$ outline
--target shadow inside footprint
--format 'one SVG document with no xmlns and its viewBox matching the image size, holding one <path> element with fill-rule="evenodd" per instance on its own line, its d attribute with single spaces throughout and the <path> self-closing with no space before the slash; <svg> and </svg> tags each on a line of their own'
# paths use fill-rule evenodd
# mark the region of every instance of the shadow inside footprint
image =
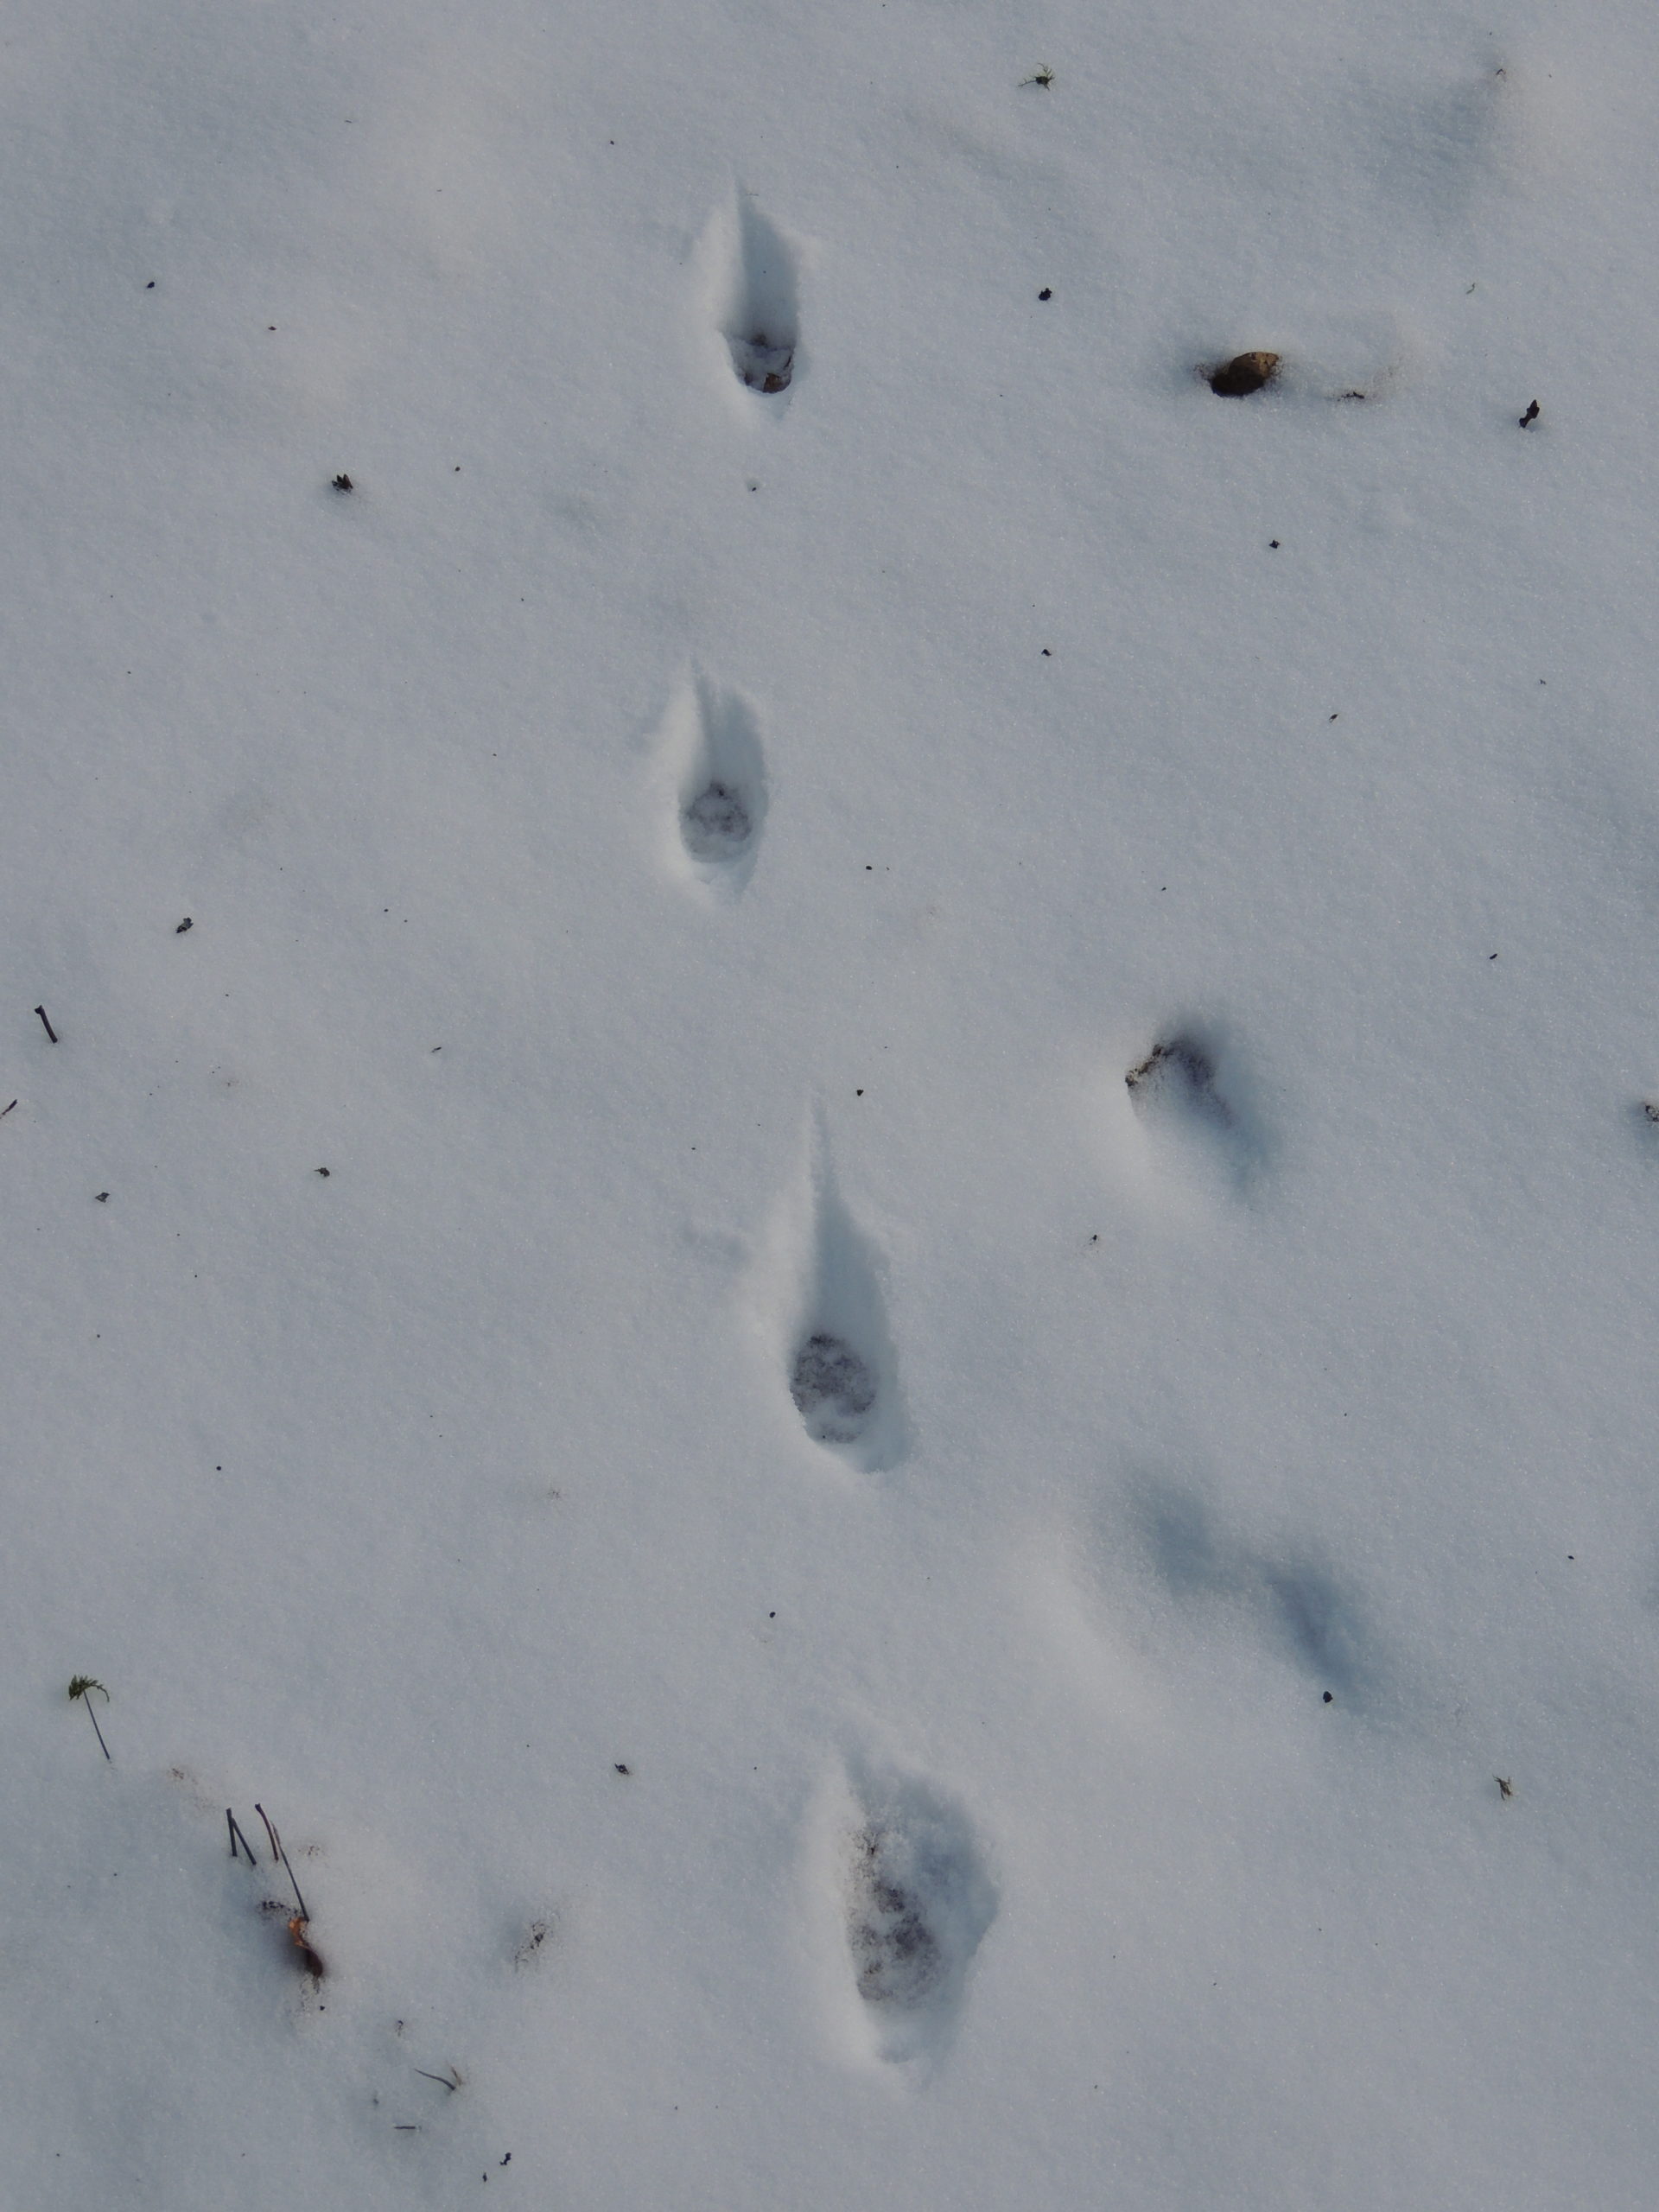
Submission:
<svg viewBox="0 0 1659 2212">
<path fill-rule="evenodd" d="M 1234 1612 L 1324 1684 L 1352 1693 L 1363 1679 L 1364 1639 L 1355 1598 L 1338 1580 L 1306 1556 L 1273 1554 L 1218 1527 L 1205 1503 L 1188 1491 L 1160 1485 L 1144 1501 L 1145 1527 L 1152 1561 L 1166 1588 L 1183 1602 L 1206 1601 Z"/>
<path fill-rule="evenodd" d="M 1262 1562 L 1259 1568 L 1262 1583 L 1277 1611 L 1281 1636 L 1319 1678 L 1351 1689 L 1357 1673 L 1357 1641 L 1349 1602 L 1329 1575 L 1303 1561 L 1287 1565 Z"/>
</svg>

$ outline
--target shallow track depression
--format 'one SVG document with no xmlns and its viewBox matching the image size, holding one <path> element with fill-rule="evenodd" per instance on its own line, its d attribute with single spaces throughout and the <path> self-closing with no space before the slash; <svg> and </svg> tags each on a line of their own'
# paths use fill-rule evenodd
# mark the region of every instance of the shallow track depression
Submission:
<svg viewBox="0 0 1659 2212">
<path fill-rule="evenodd" d="M 1 1240 L 5 1274 L 0 2171 L 26 2212 L 423 2212 L 472 2200 L 579 2212 L 1649 2212 L 1654 2196 L 1659 1293 L 1659 796 L 1654 742 L 1658 12 L 1587 1 L 1375 2 L 889 0 L 871 9 L 362 0 L 335 7 L 16 0 L 0 39 Z"/>
</svg>

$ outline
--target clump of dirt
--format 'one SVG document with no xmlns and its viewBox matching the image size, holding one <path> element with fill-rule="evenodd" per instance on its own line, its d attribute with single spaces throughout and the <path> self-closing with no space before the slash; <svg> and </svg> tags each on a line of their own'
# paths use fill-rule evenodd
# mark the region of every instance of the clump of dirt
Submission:
<svg viewBox="0 0 1659 2212">
<path fill-rule="evenodd" d="M 1194 1091 L 1207 1091 L 1212 1086 L 1215 1070 L 1206 1053 L 1188 1039 L 1178 1038 L 1157 1043 L 1147 1059 L 1126 1073 L 1125 1082 L 1131 1093 L 1159 1078 L 1174 1076 Z"/>
<path fill-rule="evenodd" d="M 1262 390 L 1274 381 L 1280 366 L 1281 356 L 1274 352 L 1256 350 L 1243 353 L 1220 365 L 1208 367 L 1202 372 L 1213 393 L 1224 397 L 1246 397 Z"/>
</svg>

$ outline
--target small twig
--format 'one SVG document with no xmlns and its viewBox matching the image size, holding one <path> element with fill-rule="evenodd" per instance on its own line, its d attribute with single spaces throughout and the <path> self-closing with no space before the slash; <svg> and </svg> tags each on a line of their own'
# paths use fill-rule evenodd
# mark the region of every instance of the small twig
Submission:
<svg viewBox="0 0 1659 2212">
<path fill-rule="evenodd" d="M 1529 427 L 1539 416 L 1541 413 L 1540 404 L 1535 399 L 1530 404 L 1526 412 L 1519 420 L 1519 426 L 1524 429 Z"/>
<path fill-rule="evenodd" d="M 55 1044 L 59 1039 L 49 1020 L 43 1005 L 38 1005 L 35 1010 L 41 1020 L 49 1040 Z"/>
<path fill-rule="evenodd" d="M 90 1693 L 95 1689 L 104 1694 L 108 1701 L 110 1694 L 103 1684 L 96 1679 L 82 1675 L 72 1677 L 68 1691 L 69 1698 L 81 1700 L 85 1704 L 106 1761 L 113 1762 L 104 1738 L 92 1705 Z"/>
<path fill-rule="evenodd" d="M 293 1887 L 302 1918 L 308 1921 L 309 1916 L 293 1870 L 276 1830 L 261 1806 L 256 1802 L 256 1809 L 265 1826 L 272 1844 L 274 1859 L 280 1862 L 288 1872 Z"/>
<path fill-rule="evenodd" d="M 288 1872 L 293 1887 L 302 1919 L 308 1922 L 310 1916 L 285 1851 L 282 1853 L 282 1863 Z"/>
<path fill-rule="evenodd" d="M 226 1808 L 226 1816 L 230 1832 L 232 1855 L 234 1860 L 238 1854 L 237 1847 L 239 1840 L 242 1850 L 245 1852 L 251 1866 L 257 1866 L 257 1862 L 253 1851 L 235 1820 L 232 1808 Z"/>
<path fill-rule="evenodd" d="M 4 1118 L 15 1107 L 19 1101 L 16 1098 L 4 1109 L 0 1110 L 0 1118 Z"/>
<path fill-rule="evenodd" d="M 458 2069 L 452 2065 L 448 2075 L 434 2074 L 420 2069 L 414 2069 L 421 2077 L 431 2080 L 444 2087 L 448 2092 L 454 2093 L 463 2085 Z"/>
</svg>

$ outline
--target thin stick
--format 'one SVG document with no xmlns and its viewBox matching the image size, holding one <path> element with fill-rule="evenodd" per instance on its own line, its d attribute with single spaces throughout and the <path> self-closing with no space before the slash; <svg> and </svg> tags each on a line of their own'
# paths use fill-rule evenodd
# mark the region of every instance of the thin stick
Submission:
<svg viewBox="0 0 1659 2212">
<path fill-rule="evenodd" d="M 271 1846 L 274 1863 L 281 1863 L 281 1847 L 274 1827 L 260 1804 L 256 1802 L 256 1810 L 265 1826 Z"/>
<path fill-rule="evenodd" d="M 251 1866 L 257 1866 L 254 1852 L 235 1821 L 232 1808 L 226 1808 L 226 1816 L 230 1832 L 232 1853 L 233 1859 L 237 1857 L 237 1847 L 239 1839 L 242 1849 L 245 1852 Z"/>
<path fill-rule="evenodd" d="M 274 1854 L 288 1872 L 295 1891 L 301 1917 L 308 1922 L 309 1916 L 290 1863 L 272 1825 L 260 1805 L 256 1802 L 256 1809 L 266 1827 L 273 1845 Z"/>
<path fill-rule="evenodd" d="M 107 1701 L 109 1694 L 104 1685 L 94 1678 L 75 1675 L 71 1681 L 67 1690 L 71 1699 L 79 1699 L 85 1703 L 106 1761 L 112 1763 L 111 1756 L 103 1738 L 91 1701 L 91 1693 L 95 1689 L 104 1694 Z"/>
<path fill-rule="evenodd" d="M 309 1914 L 290 1863 L 284 1850 L 282 1853 L 282 1863 L 288 1872 L 295 1892 L 302 1919 L 308 1923 Z"/>
<path fill-rule="evenodd" d="M 49 1039 L 55 1044 L 59 1040 L 42 1005 L 38 1005 L 35 1010 L 41 1020 Z"/>
</svg>

